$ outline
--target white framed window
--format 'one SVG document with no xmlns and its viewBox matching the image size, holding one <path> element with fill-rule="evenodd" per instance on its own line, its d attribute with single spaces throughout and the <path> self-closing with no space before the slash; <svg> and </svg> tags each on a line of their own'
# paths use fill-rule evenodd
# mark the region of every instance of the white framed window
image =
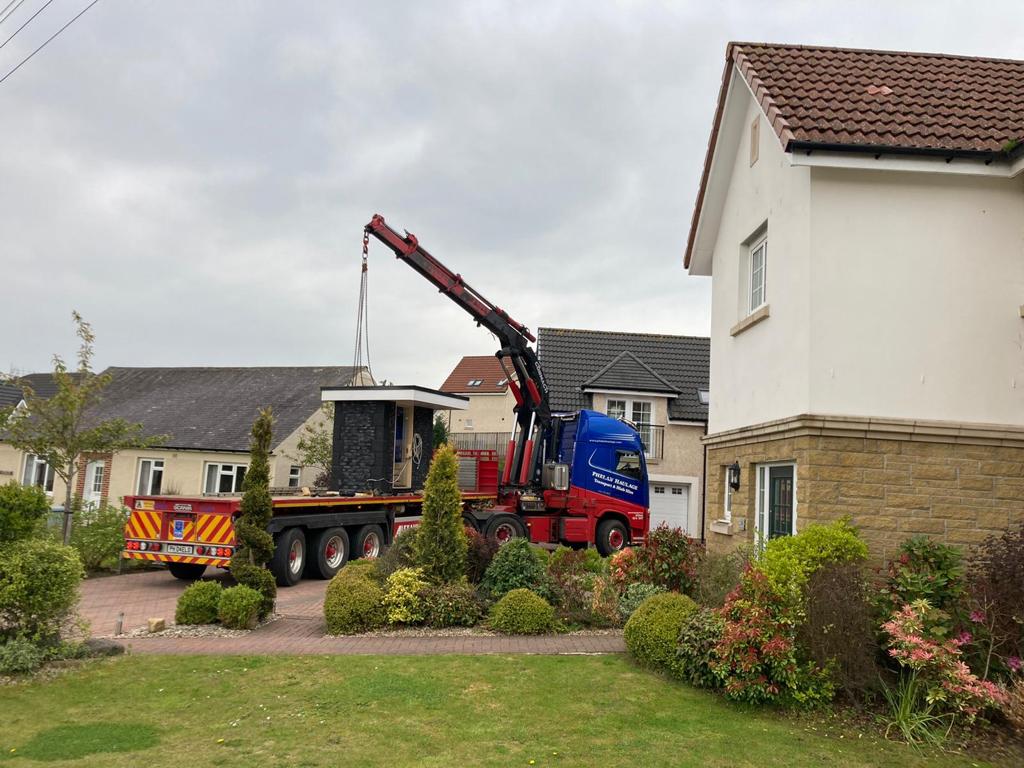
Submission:
<svg viewBox="0 0 1024 768">
<path fill-rule="evenodd" d="M 655 494 L 664 494 L 665 492 L 665 487 L 663 486 L 654 486 L 653 489 Z"/>
<path fill-rule="evenodd" d="M 205 476 L 204 493 L 210 494 L 221 493 L 240 493 L 248 465 L 240 464 L 208 463 L 206 467 Z"/>
<path fill-rule="evenodd" d="M 749 297 L 748 312 L 752 313 L 758 309 L 766 303 L 766 271 L 767 249 L 767 235 L 765 234 L 756 239 L 750 248 L 749 259 Z"/>
<path fill-rule="evenodd" d="M 52 468 L 47 463 L 45 458 L 32 454 L 26 454 L 25 463 L 22 481 L 22 486 L 37 486 L 43 488 L 46 493 L 52 493 L 54 473 Z"/>
<path fill-rule="evenodd" d="M 164 470 L 164 461 L 160 459 L 153 459 L 140 459 L 137 479 L 136 490 L 138 495 L 160 495 L 162 487 L 162 481 Z"/>
<path fill-rule="evenodd" d="M 464 429 L 469 430 L 474 430 L 474 422 L 472 418 L 466 418 L 463 423 Z"/>
<path fill-rule="evenodd" d="M 732 512 L 732 504 L 734 491 L 728 480 L 728 467 L 722 466 L 722 475 L 725 480 L 725 484 L 723 504 L 723 520 L 727 522 L 731 522 Z"/>
<path fill-rule="evenodd" d="M 682 495 L 683 491 L 682 487 L 673 487 L 671 491 L 673 496 L 674 495 Z"/>
<path fill-rule="evenodd" d="M 635 424 L 645 448 L 645 453 L 650 453 L 652 449 L 653 433 L 653 401 L 630 399 L 608 399 L 606 405 L 606 414 L 614 418 L 627 419 Z"/>
<path fill-rule="evenodd" d="M 301 473 L 302 467 L 297 465 L 291 465 L 289 470 L 288 483 L 288 487 L 293 488 L 299 487 L 301 480 Z"/>
<path fill-rule="evenodd" d="M 757 511 L 756 518 L 756 540 L 762 544 L 773 538 L 796 534 L 797 525 L 796 463 L 792 462 L 776 462 L 756 465 L 756 476 Z"/>
<path fill-rule="evenodd" d="M 93 469 L 92 478 L 91 491 L 95 494 L 102 494 L 103 481 L 105 466 L 100 464 Z"/>
</svg>

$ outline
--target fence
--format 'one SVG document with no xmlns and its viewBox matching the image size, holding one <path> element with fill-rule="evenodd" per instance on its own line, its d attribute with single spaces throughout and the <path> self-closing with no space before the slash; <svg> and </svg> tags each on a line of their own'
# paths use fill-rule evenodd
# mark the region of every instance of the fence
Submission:
<svg viewBox="0 0 1024 768">
<path fill-rule="evenodd" d="M 511 437 L 511 432 L 466 432 L 462 433 L 450 433 L 448 439 L 450 444 L 458 450 L 492 450 L 497 451 L 499 456 L 504 456 L 505 450 Z"/>
</svg>

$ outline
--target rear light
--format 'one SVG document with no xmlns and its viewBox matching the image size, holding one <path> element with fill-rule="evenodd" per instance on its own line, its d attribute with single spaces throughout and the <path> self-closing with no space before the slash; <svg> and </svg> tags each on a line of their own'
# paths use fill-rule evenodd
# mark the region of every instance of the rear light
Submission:
<svg viewBox="0 0 1024 768">
<path fill-rule="evenodd" d="M 146 542 L 142 542 L 140 543 L 139 544 L 139 549 L 141 550 L 145 550 L 149 547 L 148 546 Z"/>
<path fill-rule="evenodd" d="M 195 553 L 198 555 L 202 555 L 206 553 L 206 549 L 202 546 L 196 546 L 195 549 Z"/>
<path fill-rule="evenodd" d="M 155 551 L 160 551 L 161 547 L 162 546 L 158 543 L 154 543 L 150 545 L 150 550 Z"/>
</svg>

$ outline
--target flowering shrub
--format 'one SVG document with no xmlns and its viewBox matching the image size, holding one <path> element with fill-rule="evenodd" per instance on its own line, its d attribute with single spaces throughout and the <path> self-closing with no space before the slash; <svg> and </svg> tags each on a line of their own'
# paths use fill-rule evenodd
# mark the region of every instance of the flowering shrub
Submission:
<svg viewBox="0 0 1024 768">
<path fill-rule="evenodd" d="M 913 703 L 950 713 L 951 718 L 963 717 L 971 723 L 984 709 L 998 706 L 1007 700 L 1005 692 L 992 682 L 979 679 L 961 659 L 960 646 L 965 642 L 961 637 L 939 641 L 929 637 L 929 614 L 933 610 L 926 600 L 917 600 L 898 609 L 881 627 L 886 635 L 889 655 L 898 662 L 908 679 L 921 685 L 912 687 L 907 695 L 924 697 L 922 702 Z"/>
<path fill-rule="evenodd" d="M 421 594 L 428 584 L 422 568 L 406 568 L 395 571 L 386 579 L 383 604 L 388 624 L 419 624 L 425 619 L 424 601 Z"/>
<path fill-rule="evenodd" d="M 984 679 L 992 672 L 1005 677 L 1020 672 L 1024 655 L 1024 523 L 1017 529 L 1006 532 L 998 537 L 991 537 L 981 544 L 970 564 L 969 585 L 968 618 L 964 628 L 974 636 L 971 661 L 973 667 Z"/>
<path fill-rule="evenodd" d="M 903 542 L 896 559 L 890 562 L 885 586 L 880 597 L 880 607 L 883 615 L 890 615 L 903 606 L 919 600 L 926 600 L 931 607 L 946 612 L 955 620 L 960 615 L 965 594 L 961 552 L 955 547 L 933 541 L 924 536 L 915 536 Z M 953 621 L 949 621 L 945 628 L 947 633 L 952 631 Z"/>
<path fill-rule="evenodd" d="M 591 595 L 591 623 L 597 624 L 616 625 L 620 621 L 619 606 L 620 592 L 610 575 L 596 577 Z"/>
<path fill-rule="evenodd" d="M 622 591 L 631 583 L 645 583 L 661 587 L 665 590 L 688 594 L 693 592 L 696 580 L 698 563 L 704 551 L 700 543 L 687 537 L 680 528 L 670 528 L 663 523 L 648 534 L 645 545 L 641 548 L 628 548 L 612 556 L 609 566 L 613 579 Z"/>
<path fill-rule="evenodd" d="M 755 703 L 778 702 L 801 705 L 823 703 L 831 700 L 834 691 L 829 675 L 814 664 L 799 658 L 795 635 L 802 618 L 800 589 L 794 582 L 776 589 L 762 571 L 755 567 L 748 567 L 739 585 L 727 598 L 722 614 L 725 624 L 721 640 L 715 648 L 716 661 L 713 671 L 724 680 L 727 698 Z"/>
<path fill-rule="evenodd" d="M 588 549 L 576 550 L 565 547 L 558 547 L 547 561 L 547 574 L 553 600 L 561 618 L 574 623 L 593 624 L 591 607 L 593 587 L 598 575 L 604 568 L 604 561 L 596 550 Z"/>
</svg>

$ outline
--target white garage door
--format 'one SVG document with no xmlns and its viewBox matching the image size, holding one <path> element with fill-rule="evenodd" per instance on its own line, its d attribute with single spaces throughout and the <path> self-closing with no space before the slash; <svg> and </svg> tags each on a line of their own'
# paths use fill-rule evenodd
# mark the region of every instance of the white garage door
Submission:
<svg viewBox="0 0 1024 768">
<path fill-rule="evenodd" d="M 663 522 L 671 528 L 679 528 L 688 533 L 687 526 L 689 503 L 689 484 L 655 483 L 650 484 L 650 529 L 654 530 Z"/>
</svg>

